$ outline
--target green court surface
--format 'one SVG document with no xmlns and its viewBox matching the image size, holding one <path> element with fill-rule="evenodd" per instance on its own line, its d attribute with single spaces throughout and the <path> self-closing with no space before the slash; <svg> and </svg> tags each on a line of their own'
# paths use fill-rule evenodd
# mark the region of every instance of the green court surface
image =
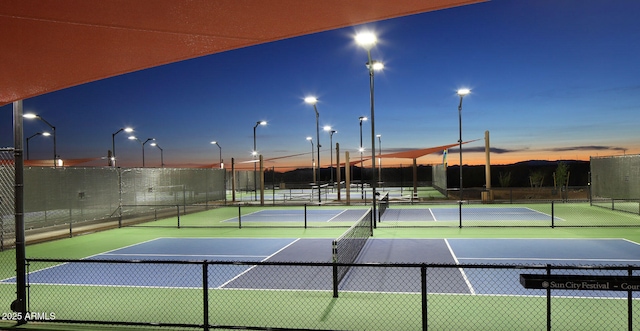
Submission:
<svg viewBox="0 0 640 331">
<path fill-rule="evenodd" d="M 321 291 L 275 291 L 216 290 L 211 296 L 209 309 L 216 322 L 222 325 L 232 325 L 241 316 L 247 326 L 267 320 L 281 321 L 283 326 L 335 329 L 342 329 L 354 322 L 361 329 L 383 330 L 397 329 L 399 325 L 407 329 L 421 329 L 421 319 L 414 313 L 421 305 L 420 294 L 376 293 L 346 292 L 337 299 Z M 237 224 L 209 227 L 212 223 L 218 224 L 238 216 L 238 208 L 227 207 L 181 216 L 181 223 L 186 227 L 176 228 L 176 217 L 146 223 L 141 226 L 116 229 L 27 246 L 27 258 L 80 259 L 159 238 L 320 238 L 335 239 L 346 230 L 342 226 L 298 227 L 249 227 L 237 228 Z M 202 292 L 191 289 L 126 287 L 72 286 L 47 285 L 39 287 L 39 304 L 56 306 L 56 316 L 74 315 L 74 319 L 135 320 L 169 320 L 173 323 L 192 323 L 202 318 Z M 540 297 L 441 295 L 429 296 L 431 306 L 429 326 L 436 329 L 453 327 L 458 330 L 499 329 L 544 329 L 546 299 Z M 616 238 L 640 243 L 640 227 L 461 227 L 408 227 L 381 223 L 374 232 L 374 238 Z M 553 303 L 571 312 L 571 319 L 554 319 L 554 330 L 571 330 L 576 320 L 589 320 L 591 330 L 626 329 L 626 300 L 597 300 L 597 309 L 590 300 L 577 298 L 561 298 Z M 560 212 L 563 221 L 580 223 L 589 222 L 601 223 L 613 212 L 600 208 L 572 205 L 559 207 L 569 209 Z M 43 322 L 31 322 L 12 329 L 43 330 L 83 330 L 154 329 L 145 327 L 66 325 Z M 0 251 L 0 261 L 10 262 L 0 268 L 0 277 L 4 279 L 15 276 L 14 250 Z M 0 302 L 6 303 L 0 310 L 8 313 L 7 303 L 12 301 L 14 284 L 0 284 Z M 617 213 L 624 224 L 637 224 L 638 216 Z M 177 302 L 194 302 L 193 307 L 181 307 L 158 311 L 158 307 L 175 307 Z M 457 311 L 466 316 L 455 319 L 457 324 L 452 326 L 448 311 Z M 246 215 L 260 211 L 263 207 L 254 206 L 240 208 Z M 341 207 L 308 207 L 309 210 L 346 209 Z M 422 205 L 392 206 L 390 208 L 426 208 Z M 610 312 L 593 319 L 594 310 Z M 0 328 L 14 326 L 14 322 L 0 322 Z M 351 208 L 365 211 L 367 206 L 357 206 Z M 277 208 L 284 210 L 300 210 L 296 207 Z M 113 302 L 104 302 L 106 292 Z M 467 304 L 474 309 L 459 310 Z M 299 323 L 306 320 L 315 322 L 308 325 Z M 525 311 L 516 307 L 536 307 Z M 370 319 L 372 310 L 376 312 L 374 319 Z M 404 307 L 401 311 L 388 307 Z M 536 205 L 525 205 L 536 210 Z M 287 313 L 296 310 L 295 316 Z"/>
</svg>

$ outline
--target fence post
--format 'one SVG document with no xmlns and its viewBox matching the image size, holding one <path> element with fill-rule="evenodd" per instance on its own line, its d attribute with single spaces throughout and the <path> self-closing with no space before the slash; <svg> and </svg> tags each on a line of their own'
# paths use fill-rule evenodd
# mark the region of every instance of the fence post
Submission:
<svg viewBox="0 0 640 331">
<path fill-rule="evenodd" d="M 547 330 L 550 331 L 551 329 L 551 290 L 549 286 L 546 291 L 547 301 Z M 547 275 L 550 276 L 551 274 L 551 265 L 547 263 L 546 267 Z"/>
<path fill-rule="evenodd" d="M 337 262 L 337 256 L 336 258 L 337 252 L 337 242 L 334 240 L 332 243 L 333 266 L 333 296 L 334 298 L 338 298 L 338 287 L 339 283 L 338 276 L 338 268 L 336 264 Z"/>
<path fill-rule="evenodd" d="M 428 328 L 428 320 L 427 315 L 428 317 L 427 294 L 427 269 L 426 265 L 423 264 L 421 267 L 421 282 L 422 304 L 422 330 L 427 330 Z"/>
<path fill-rule="evenodd" d="M 630 290 L 628 292 L 628 296 L 627 300 L 628 304 L 628 331 L 632 331 L 633 321 L 633 292 L 634 291 Z M 633 270 L 631 265 L 629 265 L 628 268 L 628 276 L 631 278 L 633 275 Z"/>
<path fill-rule="evenodd" d="M 207 331 L 209 330 L 209 326 L 208 305 L 208 267 L 207 260 L 203 260 L 203 308 L 204 330 Z"/>
<path fill-rule="evenodd" d="M 180 227 L 180 206 L 178 205 L 176 205 L 177 209 L 177 226 L 179 230 Z"/>
</svg>

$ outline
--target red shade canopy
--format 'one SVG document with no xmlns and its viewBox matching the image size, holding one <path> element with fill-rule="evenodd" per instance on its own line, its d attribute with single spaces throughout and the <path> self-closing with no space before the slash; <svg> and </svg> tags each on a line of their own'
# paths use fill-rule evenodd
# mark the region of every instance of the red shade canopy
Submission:
<svg viewBox="0 0 640 331">
<path fill-rule="evenodd" d="M 115 0 L 92 1 L 80 0 L 2 0 L 0 4 L 0 73 L 0 105 L 84 83 L 169 63 L 277 40 L 379 20 L 480 2 L 485 0 L 244 0 L 151 0 L 147 1 Z"/>
</svg>

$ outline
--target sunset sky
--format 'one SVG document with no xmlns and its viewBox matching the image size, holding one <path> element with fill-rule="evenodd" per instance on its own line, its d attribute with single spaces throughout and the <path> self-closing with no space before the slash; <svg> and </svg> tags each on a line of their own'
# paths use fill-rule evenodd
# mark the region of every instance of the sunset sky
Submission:
<svg viewBox="0 0 640 331">
<path fill-rule="evenodd" d="M 353 36 L 362 29 L 376 32 L 379 44 L 371 50 L 373 59 L 385 62 L 384 70 L 375 74 L 375 132 L 381 136 L 383 154 L 457 143 L 459 133 L 457 89 L 464 87 L 473 91 L 464 98 L 462 114 L 463 141 L 478 140 L 463 147 L 465 165 L 484 163 L 484 131 L 491 131 L 492 164 L 504 164 L 533 159 L 582 159 L 597 156 L 640 153 L 640 26 L 636 17 L 640 10 L 639 0 L 495 0 L 489 2 L 398 18 L 278 41 L 148 69 L 71 88 L 24 100 L 24 113 L 35 112 L 57 127 L 57 150 L 62 159 L 106 157 L 113 133 L 129 125 L 138 139 L 154 138 L 162 148 L 166 167 L 218 165 L 219 148 L 209 142 L 217 140 L 226 165 L 234 158 L 238 164 L 251 160 L 255 122 L 265 120 L 269 123 L 256 129 L 257 151 L 270 161 L 265 166 L 280 168 L 311 165 L 311 147 L 307 135 L 316 143 L 315 111 L 302 100 L 307 96 L 317 96 L 320 128 L 329 124 L 336 132 L 332 142 L 340 144 L 341 151 L 359 157 L 359 116 L 370 116 L 369 83 L 366 52 L 355 44 Z M 119 166 L 142 166 L 141 145 L 122 132 L 115 137 Z M 0 147 L 13 146 L 12 105 L 0 106 Z M 52 139 L 39 136 L 30 139 L 30 159 L 51 159 Z M 145 166 L 160 167 L 160 151 L 149 144 L 145 145 Z M 48 126 L 36 120 L 24 120 L 24 137 L 48 130 Z M 329 133 L 321 132 L 321 165 L 329 166 Z M 364 155 L 371 155 L 370 122 L 363 122 Z M 441 152 L 418 159 L 421 164 L 442 163 Z M 457 148 L 449 149 L 449 165 L 458 165 Z M 409 159 L 383 160 L 383 165 L 411 164 Z M 105 159 L 83 165 L 107 165 Z"/>
</svg>

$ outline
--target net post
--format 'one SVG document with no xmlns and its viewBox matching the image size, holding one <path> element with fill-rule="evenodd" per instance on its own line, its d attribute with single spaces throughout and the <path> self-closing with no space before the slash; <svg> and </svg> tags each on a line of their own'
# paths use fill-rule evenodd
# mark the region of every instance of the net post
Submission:
<svg viewBox="0 0 640 331">
<path fill-rule="evenodd" d="M 377 208 L 376 208 L 378 200 L 377 198 L 376 189 L 375 185 L 373 185 L 372 190 L 372 219 L 373 229 L 377 229 L 376 219 L 377 213 Z"/>
<path fill-rule="evenodd" d="M 72 226 L 72 222 L 73 222 L 71 218 L 69 221 L 69 238 L 72 238 L 73 236 Z"/>
<path fill-rule="evenodd" d="M 242 205 L 238 204 L 238 225 L 240 230 L 242 228 L 241 221 L 241 206 Z"/>
<path fill-rule="evenodd" d="M 307 229 L 307 205 L 305 202 L 304 207 L 304 228 Z"/>
<path fill-rule="evenodd" d="M 462 203 L 463 203 L 461 199 L 459 202 L 459 228 L 462 228 Z"/>
</svg>

